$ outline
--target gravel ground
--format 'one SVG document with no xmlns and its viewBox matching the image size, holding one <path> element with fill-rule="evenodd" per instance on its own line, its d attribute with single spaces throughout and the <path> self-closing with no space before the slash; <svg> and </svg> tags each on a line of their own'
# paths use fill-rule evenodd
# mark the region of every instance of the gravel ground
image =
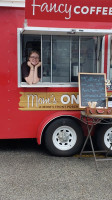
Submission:
<svg viewBox="0 0 112 200">
<path fill-rule="evenodd" d="M 112 200 L 112 161 L 98 162 L 99 171 L 96 170 L 95 163 L 93 157 L 84 157 L 79 160 L 77 156 L 69 157 L 55 157 L 48 154 L 44 148 L 37 146 L 35 140 L 1 140 L 0 143 L 0 200 Z"/>
</svg>

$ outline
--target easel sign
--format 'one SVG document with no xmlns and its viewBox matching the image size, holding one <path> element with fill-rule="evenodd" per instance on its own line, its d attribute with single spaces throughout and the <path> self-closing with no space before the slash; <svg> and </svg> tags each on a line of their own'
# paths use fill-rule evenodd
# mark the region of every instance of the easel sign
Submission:
<svg viewBox="0 0 112 200">
<path fill-rule="evenodd" d="M 107 107 L 106 88 L 106 74 L 104 73 L 79 73 L 79 78 L 78 76 L 79 82 L 79 106 L 80 108 L 84 108 L 88 106 L 88 102 L 97 102 L 96 108 L 97 107 Z"/>
</svg>

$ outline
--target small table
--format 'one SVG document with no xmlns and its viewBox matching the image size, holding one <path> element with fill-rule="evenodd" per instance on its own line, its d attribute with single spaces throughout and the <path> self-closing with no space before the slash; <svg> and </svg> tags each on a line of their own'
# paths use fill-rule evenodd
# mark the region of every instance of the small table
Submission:
<svg viewBox="0 0 112 200">
<path fill-rule="evenodd" d="M 95 151 L 94 148 L 92 139 L 91 134 L 94 126 L 98 124 L 101 124 L 103 119 L 103 124 L 111 124 L 112 122 L 112 120 L 110 122 L 109 119 L 112 119 L 112 116 L 112 115 L 108 116 L 110 115 L 99 115 L 101 114 L 96 115 L 94 114 L 89 116 L 85 111 L 81 111 L 81 121 L 87 125 L 87 129 L 88 133 L 85 141 L 80 153 L 80 157 L 78 158 L 81 158 L 82 154 L 85 153 L 90 153 L 92 152 L 94 157 L 96 168 L 98 170 L 97 160 L 98 161 L 112 160 L 112 158 L 107 158 L 108 154 L 111 149 L 112 145 L 112 140 L 111 142 L 110 149 L 107 151 L 101 150 L 103 151 Z M 90 142 L 92 150 L 93 151 L 84 151 L 84 149 L 87 143 L 88 139 L 90 139 Z M 97 159 L 96 157 L 96 153 L 106 153 L 106 158 Z"/>
</svg>

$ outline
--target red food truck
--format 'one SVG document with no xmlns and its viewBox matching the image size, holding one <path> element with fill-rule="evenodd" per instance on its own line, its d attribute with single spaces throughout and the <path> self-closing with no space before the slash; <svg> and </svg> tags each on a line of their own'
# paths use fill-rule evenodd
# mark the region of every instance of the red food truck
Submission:
<svg viewBox="0 0 112 200">
<path fill-rule="evenodd" d="M 93 73 L 106 73 L 107 79 L 112 80 L 112 42 L 111 38 L 112 30 L 112 0 L 79 0 L 62 0 L 25 0 L 1 0 L 0 3 L 0 61 L 0 93 L 1 91 L 0 104 L 1 117 L 0 124 L 0 139 L 34 138 L 36 138 L 38 144 L 44 143 L 46 147 L 53 155 L 64 156 L 69 156 L 77 153 L 82 146 L 86 132 L 83 125 L 80 120 L 79 96 L 78 87 L 78 72 Z M 27 62 L 29 53 L 32 50 L 37 50 L 41 56 L 41 76 L 40 81 L 36 84 L 29 84 L 22 79 L 21 66 L 23 62 Z M 98 139 L 98 149 L 104 148 L 109 149 L 112 135 L 112 129 L 111 125 L 103 125 L 95 128 L 93 135 L 96 131 L 96 142 Z M 112 94 L 111 89 L 108 95 Z"/>
</svg>

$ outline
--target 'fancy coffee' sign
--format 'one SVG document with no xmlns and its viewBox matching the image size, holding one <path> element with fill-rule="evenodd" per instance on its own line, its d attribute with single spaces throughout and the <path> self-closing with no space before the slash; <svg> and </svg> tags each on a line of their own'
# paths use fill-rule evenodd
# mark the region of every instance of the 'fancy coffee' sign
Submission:
<svg viewBox="0 0 112 200">
<path fill-rule="evenodd" d="M 25 13 L 25 18 L 28 19 L 32 19 L 51 20 L 60 20 L 79 21 L 90 21 L 107 22 L 112 22 L 112 0 L 87 0 L 45 0 L 26 0 Z"/>
</svg>

